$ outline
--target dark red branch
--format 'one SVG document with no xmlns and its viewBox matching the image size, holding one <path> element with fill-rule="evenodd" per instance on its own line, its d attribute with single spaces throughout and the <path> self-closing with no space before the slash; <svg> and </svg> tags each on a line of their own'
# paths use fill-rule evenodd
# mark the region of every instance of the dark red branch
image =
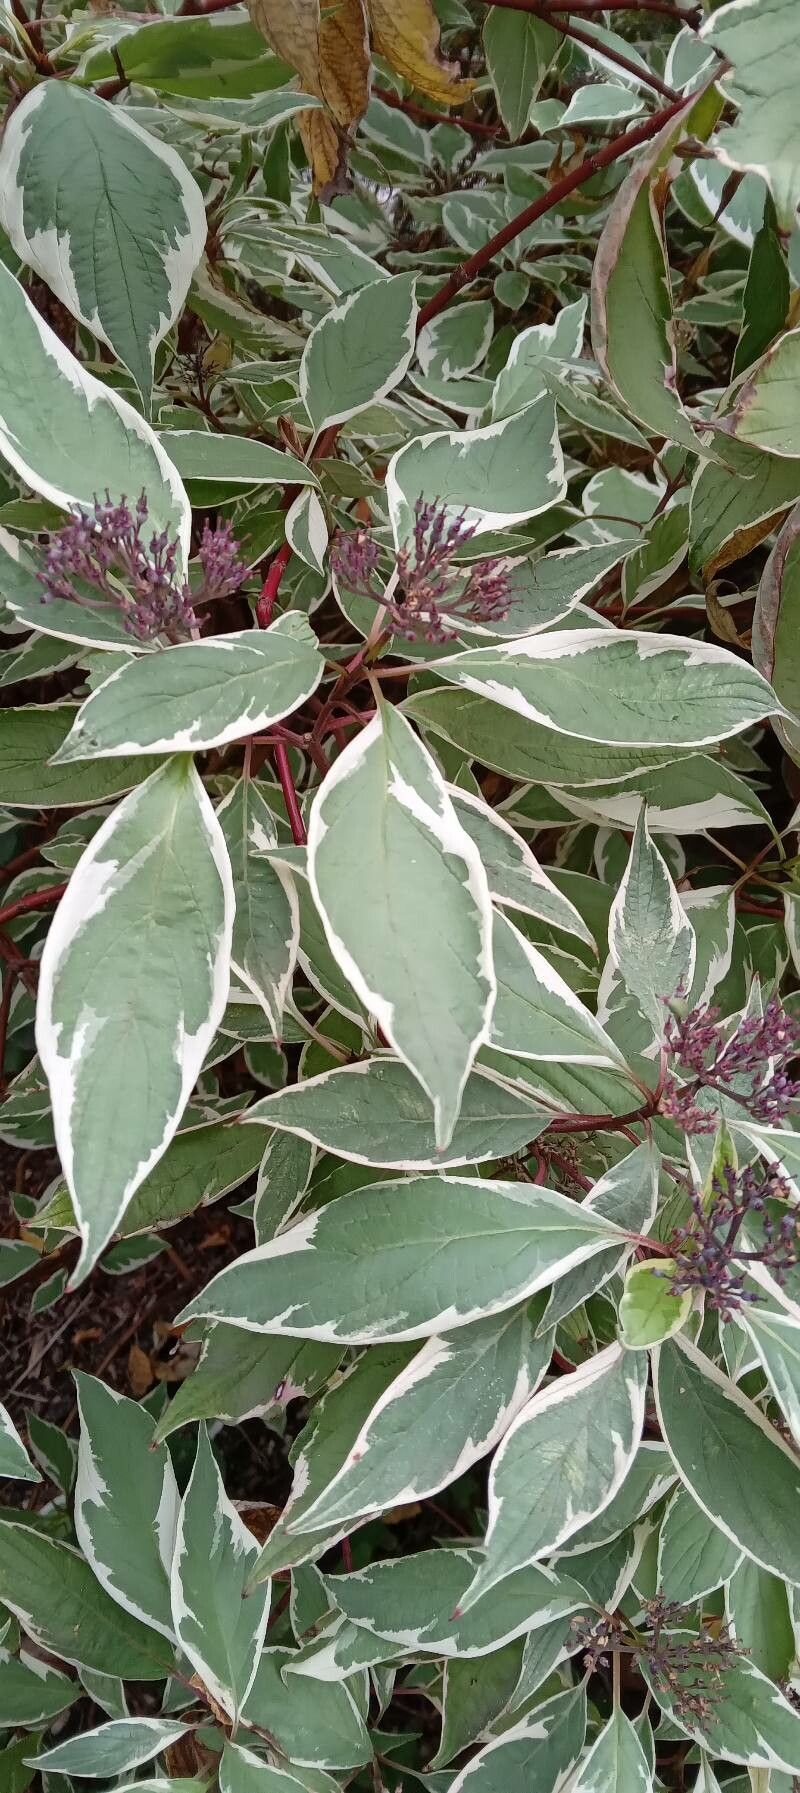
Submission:
<svg viewBox="0 0 800 1793">
<path fill-rule="evenodd" d="M 0 909 L 0 927 L 4 926 L 19 915 L 50 907 L 60 901 L 68 887 L 66 883 L 46 889 L 31 892 Z"/>
<path fill-rule="evenodd" d="M 458 293 L 489 265 L 496 255 L 539 219 L 555 208 L 597 173 L 657 136 L 663 127 L 680 114 L 687 103 L 683 98 L 670 105 L 594 152 L 518 214 L 471 257 L 460 265 L 420 311 L 417 323 L 418 330 L 445 310 Z"/>
<path fill-rule="evenodd" d="M 495 139 L 500 133 L 500 127 L 465 118 L 461 115 L 454 115 L 431 110 L 399 97 L 392 92 L 376 86 L 373 90 L 375 96 L 388 106 L 403 113 L 423 126 L 439 123 L 456 124 L 465 131 L 477 137 Z"/>
<path fill-rule="evenodd" d="M 564 15 L 572 9 L 562 7 L 558 9 L 549 7 L 540 0 L 491 0 L 492 4 L 507 9 L 525 12 L 541 19 L 563 33 L 573 41 L 603 57 L 670 101 L 678 100 L 680 96 L 648 69 L 642 67 L 617 49 L 608 46 L 570 22 Z"/>
<path fill-rule="evenodd" d="M 294 844 L 301 846 L 306 844 L 307 836 L 289 761 L 287 747 L 283 744 L 276 744 L 272 751 L 274 761 L 286 807 Z"/>
</svg>

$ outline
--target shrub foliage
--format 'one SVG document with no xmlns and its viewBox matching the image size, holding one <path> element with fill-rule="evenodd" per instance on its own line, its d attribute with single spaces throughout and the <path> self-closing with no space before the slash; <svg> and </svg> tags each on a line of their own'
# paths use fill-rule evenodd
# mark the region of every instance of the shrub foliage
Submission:
<svg viewBox="0 0 800 1793">
<path fill-rule="evenodd" d="M 146 11 L 13 0 L 0 25 L 5 116 L 0 159 L 0 798 L 3 1103 L 11 1184 L 0 1276 L 54 1349 L 84 1291 L 101 1341 L 70 1396 L 17 1405 L 13 1367 L 0 1416 L 0 1789 L 60 1793 L 87 1780 L 174 1793 L 654 1793 L 788 1793 L 800 1784 L 800 1137 L 797 1130 L 800 955 L 800 376 L 796 0 L 617 4 L 452 0 L 187 0 Z M 133 1287 L 132 1338 L 157 1275 L 177 1367 L 145 1393 L 104 1344 Z"/>
</svg>

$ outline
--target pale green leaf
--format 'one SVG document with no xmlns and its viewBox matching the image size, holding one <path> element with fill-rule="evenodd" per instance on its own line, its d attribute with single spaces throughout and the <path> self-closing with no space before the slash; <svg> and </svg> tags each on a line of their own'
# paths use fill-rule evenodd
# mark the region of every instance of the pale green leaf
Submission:
<svg viewBox="0 0 800 1793">
<path fill-rule="evenodd" d="M 781 708 L 767 684 L 753 669 L 721 647 L 668 635 L 589 628 L 538 635 L 469 651 L 437 661 L 437 675 L 546 729 L 584 740 L 625 747 L 700 747 L 734 735 Z"/>
<path fill-rule="evenodd" d="M 560 1546 L 607 1505 L 621 1487 L 642 1437 L 647 1364 L 613 1345 L 533 1396 L 515 1418 L 494 1458 L 489 1481 L 488 1518 L 484 1559 L 460 1606 L 466 1612 L 490 1587 L 527 1563 L 534 1563 Z"/>
<path fill-rule="evenodd" d="M 50 1085 L 58 1147 L 83 1243 L 79 1274 L 86 1274 L 119 1224 L 132 1197 L 170 1143 L 227 1003 L 233 901 L 230 869 L 219 825 L 192 763 L 176 757 L 151 776 L 108 817 L 83 854 L 49 929 L 42 960 L 37 1013 L 37 1045 Z"/>
<path fill-rule="evenodd" d="M 191 752 L 214 747 L 269 727 L 295 709 L 316 689 L 325 668 L 306 618 L 288 611 L 266 630 L 255 629 L 166 647 L 155 653 L 126 659 L 88 698 L 78 712 L 71 731 L 56 757 L 60 765 L 91 758 L 159 752 Z"/>
<path fill-rule="evenodd" d="M 659 1346 L 655 1388 L 662 1433 L 684 1484 L 712 1523 L 757 1563 L 795 1584 L 800 1583 L 800 1550 L 796 1522 L 797 1498 L 800 1491 L 800 1469 L 794 1453 L 760 1411 L 725 1374 L 684 1338 Z"/>
<path fill-rule="evenodd" d="M 315 432 L 327 425 L 348 420 L 389 393 L 403 378 L 414 354 L 417 311 L 414 275 L 400 274 L 357 289 L 326 313 L 309 335 L 300 366 L 300 392 Z"/>
<path fill-rule="evenodd" d="M 91 508 L 95 498 L 108 490 L 112 498 L 134 501 L 144 492 L 148 505 L 148 522 L 154 530 L 166 528 L 178 538 L 180 569 L 185 571 L 189 548 L 190 509 L 180 476 L 153 431 L 133 406 L 87 371 L 46 324 L 5 264 L 0 265 L 0 452 L 28 485 L 63 510 L 75 505 Z"/>
<path fill-rule="evenodd" d="M 527 1147 L 548 1122 L 546 1110 L 508 1089 L 500 1080 L 485 1071 L 473 1070 L 465 1083 L 459 1116 L 450 1144 L 443 1152 L 437 1151 L 430 1102 L 405 1064 L 387 1057 L 378 1057 L 324 1072 L 261 1099 L 249 1108 L 244 1119 L 288 1130 L 346 1160 L 388 1169 L 432 1169 L 473 1164 L 510 1155 Z"/>
<path fill-rule="evenodd" d="M 181 313 L 195 267 L 205 246 L 206 220 L 201 190 L 176 151 L 149 134 L 122 107 L 115 107 L 69 83 L 52 79 L 35 86 L 11 116 L 0 156 L 0 220 L 19 256 L 45 280 L 58 297 L 101 341 L 107 343 L 133 374 L 145 403 L 149 405 L 155 349 Z"/>
<path fill-rule="evenodd" d="M 270 1594 L 269 1583 L 245 1600 L 245 1588 L 258 1555 L 258 1546 L 226 1494 L 204 1427 L 201 1426 L 193 1470 L 180 1508 L 171 1576 L 172 1615 L 179 1642 L 212 1696 L 235 1721 L 240 1716 L 257 1671 L 269 1616 Z"/>
<path fill-rule="evenodd" d="M 308 870 L 312 891 L 335 960 L 395 1051 L 417 1078 L 432 1102 L 436 1144 L 445 1148 L 452 1137 L 467 1076 L 487 1032 L 494 996 L 491 950 L 491 908 L 485 872 L 473 842 L 461 825 L 434 761 L 400 713 L 383 705 L 374 719 L 341 753 L 316 796 L 309 819 Z"/>
<path fill-rule="evenodd" d="M 386 473 L 386 491 L 396 546 L 403 547 L 413 532 L 414 508 L 418 498 L 434 495 L 443 502 L 451 521 L 463 512 L 479 533 L 502 529 L 536 515 L 562 500 L 567 490 L 553 400 L 545 393 L 514 416 L 469 432 L 450 431 L 417 437 L 392 457 Z"/>
<path fill-rule="evenodd" d="M 621 1236 L 613 1225 L 549 1189 L 451 1176 L 374 1184 L 341 1197 L 223 1270 L 184 1310 L 183 1319 L 194 1316 L 219 1319 L 254 1330 L 349 1343 L 431 1336 L 514 1306 Z"/>
<path fill-rule="evenodd" d="M 170 1602 L 169 1579 L 175 1541 L 180 1496 L 168 1451 L 154 1447 L 154 1420 L 146 1409 L 85 1373 L 76 1373 L 76 1383 L 80 1430 L 75 1498 L 75 1528 L 81 1548 L 99 1582 L 118 1605 L 171 1640 L 174 1636 Z"/>
</svg>

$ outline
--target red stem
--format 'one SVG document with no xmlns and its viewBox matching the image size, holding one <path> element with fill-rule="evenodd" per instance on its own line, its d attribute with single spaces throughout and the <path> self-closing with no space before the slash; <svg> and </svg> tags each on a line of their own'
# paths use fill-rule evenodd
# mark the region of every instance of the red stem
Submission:
<svg viewBox="0 0 800 1793">
<path fill-rule="evenodd" d="M 277 552 L 270 566 L 263 584 L 257 607 L 257 621 L 259 627 L 266 628 L 270 624 L 282 577 L 291 556 L 292 550 L 287 540 Z"/>
<path fill-rule="evenodd" d="M 681 98 L 593 153 L 515 217 L 470 258 L 460 265 L 420 311 L 417 322 L 417 331 L 447 308 L 453 298 L 485 268 L 502 249 L 596 174 L 659 134 L 662 128 L 679 115 L 688 102 Z"/>
<path fill-rule="evenodd" d="M 559 4 L 557 0 L 533 0 L 545 12 L 590 14 L 608 12 L 650 12 L 662 15 L 682 24 L 695 26 L 702 22 L 702 14 L 698 8 L 683 9 L 667 0 L 570 0 L 570 4 Z M 492 0 L 496 4 L 504 5 L 507 0 Z"/>
<path fill-rule="evenodd" d="M 0 927 L 4 926 L 19 915 L 49 907 L 60 901 L 68 887 L 66 883 L 44 890 L 33 891 L 0 909 Z"/>
<path fill-rule="evenodd" d="M 307 836 L 296 789 L 290 767 L 287 747 L 283 744 L 276 744 L 272 751 L 273 759 L 280 782 L 292 834 L 294 844 L 302 846 L 306 844 Z"/>
<path fill-rule="evenodd" d="M 459 115 L 455 117 L 446 113 L 430 110 L 398 96 L 388 90 L 376 86 L 373 90 L 375 96 L 388 106 L 403 113 L 424 126 L 433 123 L 457 124 L 460 128 L 477 137 L 495 139 L 500 133 L 500 127 L 483 123 L 479 121 L 469 120 Z"/>
<path fill-rule="evenodd" d="M 16 974 L 16 968 L 10 965 L 5 974 L 0 1002 L 0 1089 L 4 1094 L 8 1083 L 5 1074 L 5 1060 L 6 1046 L 10 1009 Z"/>
<path fill-rule="evenodd" d="M 550 7 L 542 0 L 490 0 L 493 5 L 530 14 L 546 22 L 583 47 L 603 55 L 614 64 L 670 101 L 676 101 L 680 96 L 648 69 L 641 67 L 614 47 L 606 46 L 590 34 L 573 25 L 561 15 L 573 9 L 566 7 Z"/>
</svg>

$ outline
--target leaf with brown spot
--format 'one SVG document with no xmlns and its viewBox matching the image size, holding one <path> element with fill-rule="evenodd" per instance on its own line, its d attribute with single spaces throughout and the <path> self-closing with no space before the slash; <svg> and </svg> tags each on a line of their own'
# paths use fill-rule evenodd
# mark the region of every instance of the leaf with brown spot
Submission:
<svg viewBox="0 0 800 1793">
<path fill-rule="evenodd" d="M 443 59 L 440 53 L 440 26 L 430 0 L 384 0 L 365 0 L 374 50 L 386 58 L 396 73 L 407 79 L 424 94 L 441 103 L 453 105 L 468 98 L 476 84 L 461 77 L 458 64 Z"/>
</svg>

